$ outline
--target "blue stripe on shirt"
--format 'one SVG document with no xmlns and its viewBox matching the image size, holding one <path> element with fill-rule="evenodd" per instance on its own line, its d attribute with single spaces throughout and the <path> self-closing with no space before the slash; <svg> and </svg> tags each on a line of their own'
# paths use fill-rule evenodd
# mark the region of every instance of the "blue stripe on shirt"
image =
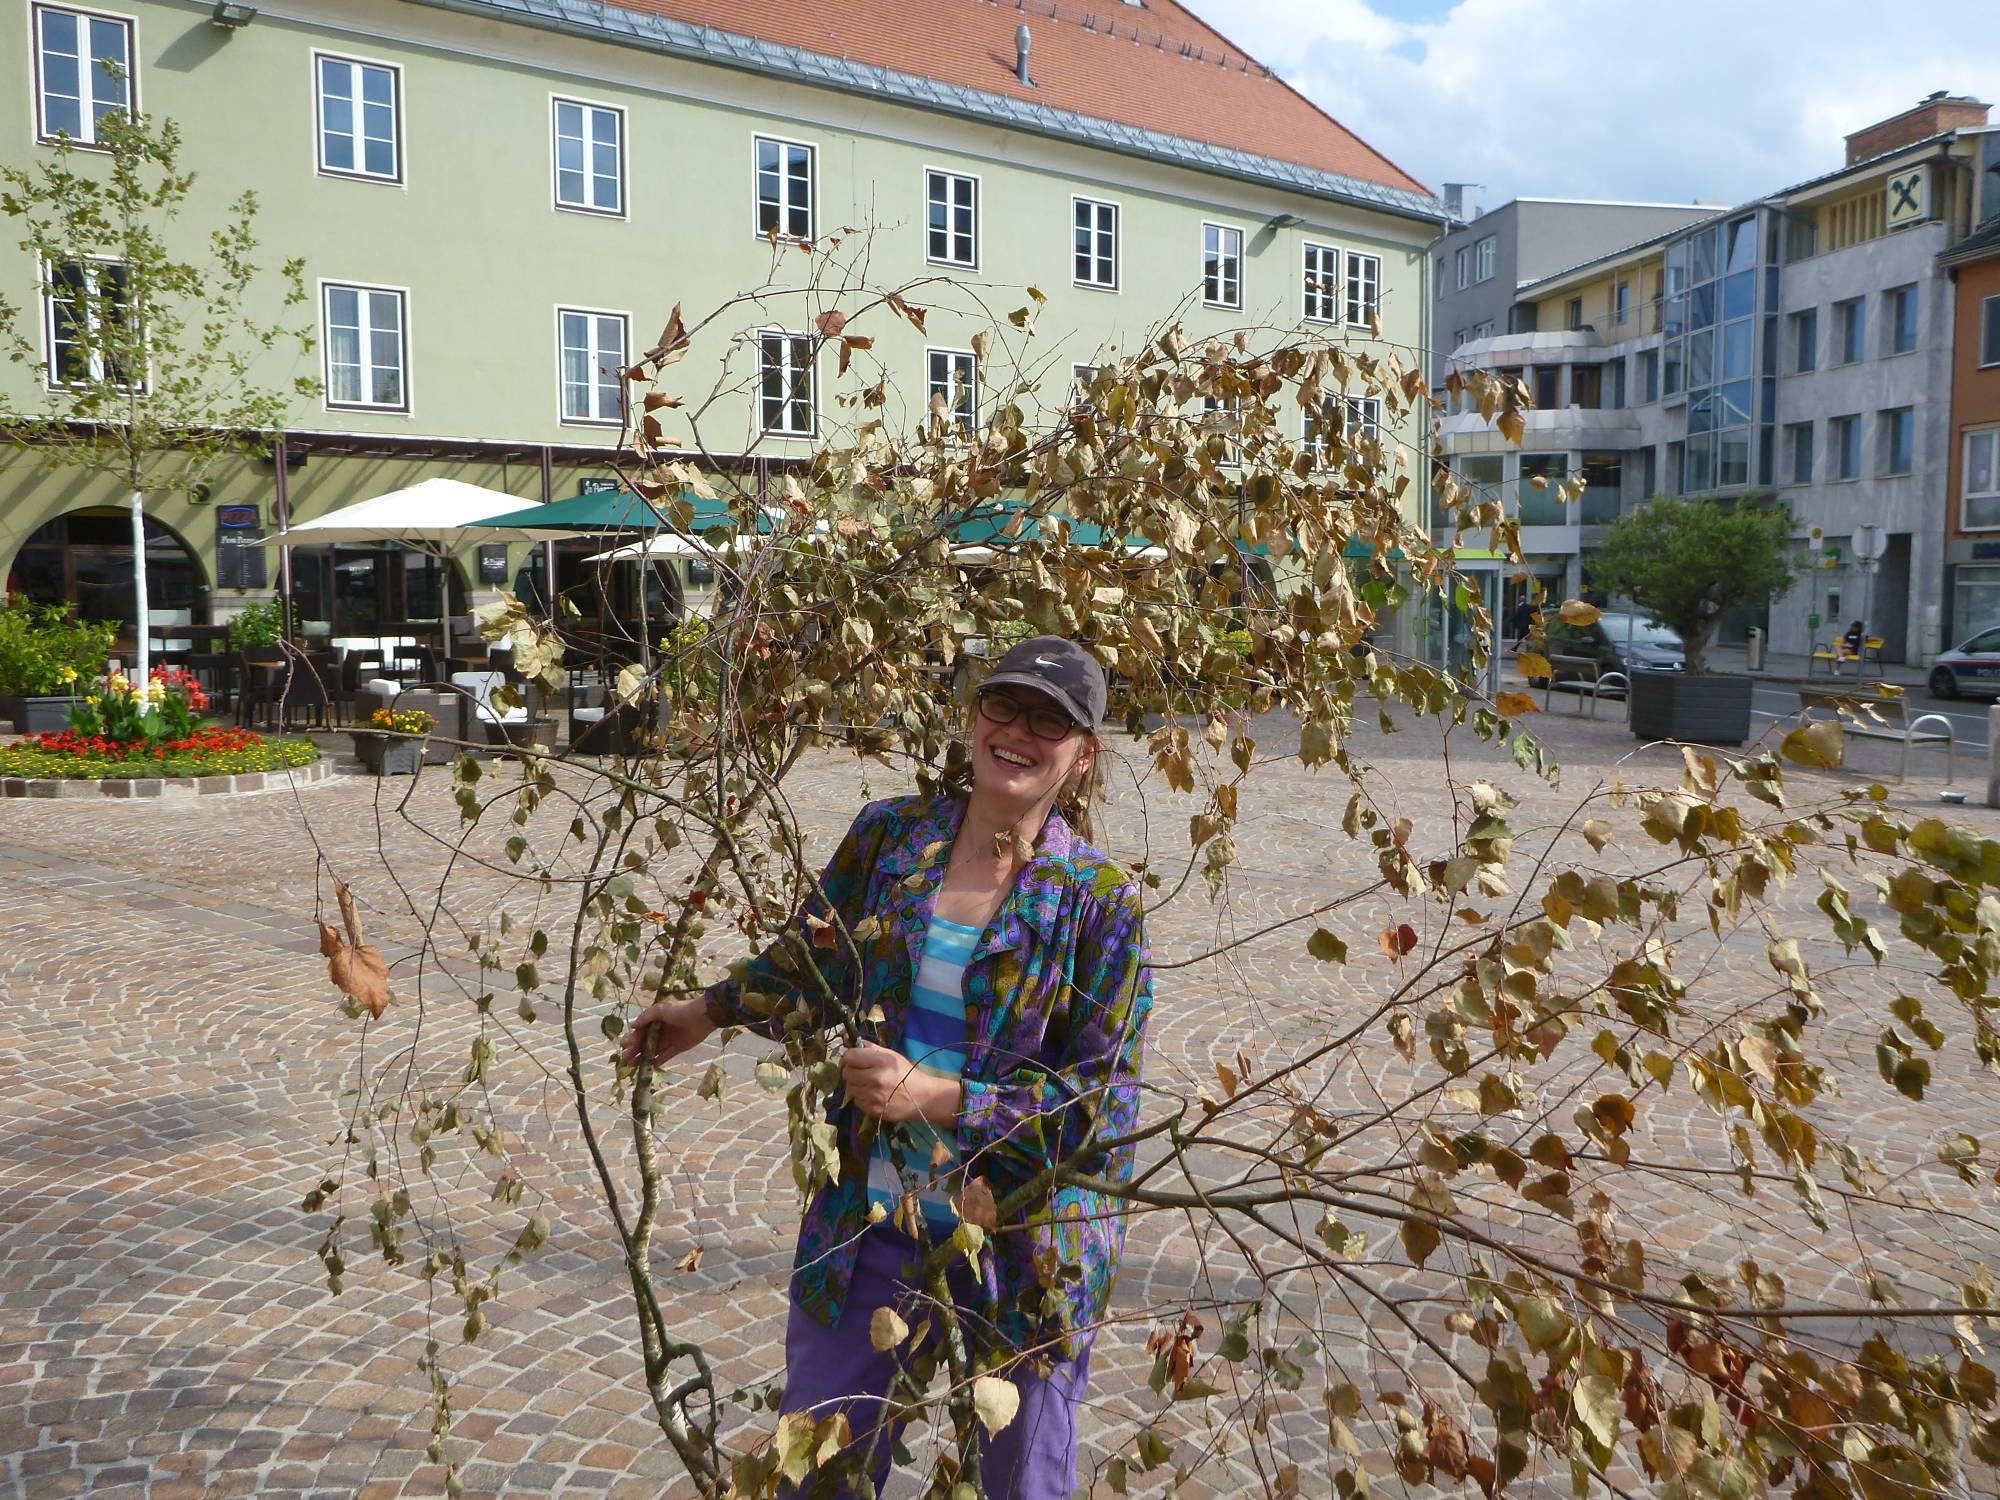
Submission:
<svg viewBox="0 0 2000 1500">
<path fill-rule="evenodd" d="M 956 1079 L 962 1075 L 969 1036 L 964 997 L 964 972 L 980 936 L 980 930 L 933 916 L 928 926 L 920 962 L 913 978 L 912 999 L 898 1051 L 933 1076 Z M 911 1144 L 892 1151 L 884 1134 L 877 1137 L 868 1173 L 868 1198 L 893 1216 L 903 1196 L 906 1182 L 916 1183 L 919 1205 L 929 1228 L 949 1235 L 958 1222 L 950 1204 L 959 1158 L 956 1130 L 915 1119 L 903 1128 Z M 943 1145 L 947 1158 L 934 1167 L 932 1163 L 938 1145 Z"/>
</svg>

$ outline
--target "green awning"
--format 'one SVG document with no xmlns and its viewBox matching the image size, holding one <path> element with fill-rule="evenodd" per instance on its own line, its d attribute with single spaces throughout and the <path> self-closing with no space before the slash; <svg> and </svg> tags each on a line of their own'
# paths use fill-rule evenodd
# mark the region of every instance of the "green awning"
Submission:
<svg viewBox="0 0 2000 1500">
<path fill-rule="evenodd" d="M 1094 548 L 1109 546 L 1110 533 L 1099 523 L 1071 520 L 1062 516 L 1021 519 L 1019 506 L 1009 504 L 989 504 L 978 507 L 951 525 L 950 534 L 954 548 L 999 548 L 1042 538 L 1044 519 L 1068 522 L 1070 543 L 1079 547 Z M 1158 550 L 1156 545 L 1135 533 L 1124 538 L 1125 549 L 1135 555 Z"/>
<path fill-rule="evenodd" d="M 582 493 L 564 500 L 514 510 L 479 521 L 483 528 L 568 531 L 586 535 L 655 531 L 669 528 L 661 518 L 672 502 L 664 500 L 650 504 L 628 490 Z M 680 497 L 694 508 L 693 518 L 685 530 L 696 533 L 717 529 L 735 529 L 740 523 L 724 500 L 704 498 L 686 492 Z M 756 530 L 767 533 L 771 528 L 769 517 L 763 517 Z"/>
</svg>

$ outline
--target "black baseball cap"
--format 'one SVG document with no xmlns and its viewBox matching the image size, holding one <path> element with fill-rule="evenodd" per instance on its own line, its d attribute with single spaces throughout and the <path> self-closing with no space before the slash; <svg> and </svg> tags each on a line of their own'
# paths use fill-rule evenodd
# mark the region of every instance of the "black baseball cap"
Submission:
<svg viewBox="0 0 2000 1500">
<path fill-rule="evenodd" d="M 1053 699 L 1082 727 L 1093 731 L 1102 722 L 1108 695 L 1105 672 L 1099 662 L 1077 643 L 1059 636 L 1037 636 L 1017 644 L 1002 657 L 980 688 L 1015 685 L 1036 689 Z"/>
</svg>

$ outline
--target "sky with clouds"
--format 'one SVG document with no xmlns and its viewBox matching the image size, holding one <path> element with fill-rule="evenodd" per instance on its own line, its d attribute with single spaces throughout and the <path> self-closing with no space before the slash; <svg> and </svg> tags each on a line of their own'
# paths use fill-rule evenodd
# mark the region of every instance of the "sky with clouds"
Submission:
<svg viewBox="0 0 2000 1500">
<path fill-rule="evenodd" d="M 1447 180 L 1481 183 L 1473 200 L 1488 209 L 1522 195 L 1735 204 L 1840 166 L 1843 135 L 1900 111 L 1939 88 L 2000 104 L 2000 0 L 1534 0 L 1182 0 L 1197 14 L 1433 189 Z"/>
</svg>

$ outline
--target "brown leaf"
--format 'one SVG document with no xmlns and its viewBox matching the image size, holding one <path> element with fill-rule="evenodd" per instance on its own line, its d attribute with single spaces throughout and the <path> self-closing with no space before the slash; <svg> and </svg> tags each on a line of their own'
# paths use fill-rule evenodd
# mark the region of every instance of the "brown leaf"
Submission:
<svg viewBox="0 0 2000 1500">
<path fill-rule="evenodd" d="M 677 408 L 684 404 L 681 397 L 656 390 L 647 394 L 644 400 L 644 409 L 649 412 L 663 407 Z"/>
<path fill-rule="evenodd" d="M 703 1247 L 698 1245 L 689 1251 L 675 1263 L 675 1269 L 680 1272 L 691 1273 L 697 1269 L 703 1256 Z"/>
<path fill-rule="evenodd" d="M 960 1193 L 958 1209 L 960 1220 L 986 1230 L 997 1230 L 997 1206 L 991 1187 L 984 1178 L 968 1177 Z"/>
<path fill-rule="evenodd" d="M 1586 627 L 1595 623 L 1599 619 L 1601 612 L 1598 607 L 1577 599 L 1570 599 L 1563 602 L 1559 611 L 1560 618 L 1566 623 L 1580 627 Z"/>
<path fill-rule="evenodd" d="M 847 314 L 837 309 L 830 309 L 819 313 L 815 320 L 815 326 L 822 338 L 831 339 L 839 336 L 847 321 Z"/>
<path fill-rule="evenodd" d="M 358 910 L 348 886 L 336 882 L 335 892 L 346 934 L 324 922 L 318 923 L 320 954 L 328 959 L 329 981 L 362 1006 L 376 1019 L 386 1011 L 391 999 L 387 963 L 377 948 L 363 943 Z"/>
<path fill-rule="evenodd" d="M 1386 955 L 1399 959 L 1414 950 L 1418 942 L 1418 934 L 1410 924 L 1405 923 L 1384 929 L 1379 936 L 1380 946 Z"/>
<path fill-rule="evenodd" d="M 886 305 L 894 312 L 908 321 L 920 333 L 925 333 L 926 309 L 910 305 L 898 293 L 890 293 L 885 299 Z"/>
<path fill-rule="evenodd" d="M 1191 1376 L 1196 1356 L 1196 1342 L 1204 1330 L 1201 1321 L 1191 1311 L 1183 1314 L 1177 1327 L 1173 1330 L 1157 1329 L 1148 1338 L 1146 1352 L 1153 1356 L 1166 1355 L 1167 1375 L 1176 1398 L 1183 1392 Z"/>
<path fill-rule="evenodd" d="M 1585 820 L 1581 826 L 1582 833 L 1595 851 L 1601 852 L 1613 839 L 1614 831 L 1611 825 L 1602 820 Z"/>
<path fill-rule="evenodd" d="M 1504 717 L 1515 717 L 1540 711 L 1531 695 L 1523 692 L 1503 691 L 1496 696 L 1495 703 L 1496 711 Z"/>
</svg>

